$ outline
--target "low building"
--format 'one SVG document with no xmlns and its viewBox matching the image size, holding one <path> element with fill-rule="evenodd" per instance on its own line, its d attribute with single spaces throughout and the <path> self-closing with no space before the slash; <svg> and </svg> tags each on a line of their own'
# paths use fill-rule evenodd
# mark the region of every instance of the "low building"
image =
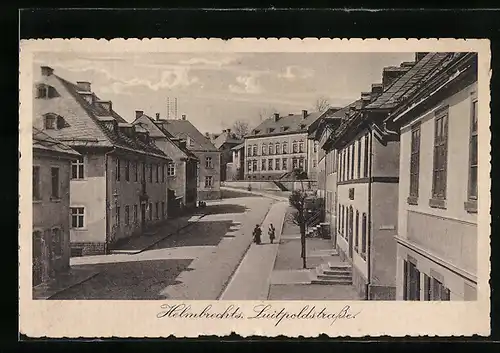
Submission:
<svg viewBox="0 0 500 353">
<path fill-rule="evenodd" d="M 41 78 L 35 83 L 34 116 L 34 126 L 76 150 L 81 156 L 73 161 L 71 168 L 70 199 L 71 230 L 70 230 L 72 254 L 75 256 L 107 253 L 109 248 L 122 239 L 143 231 L 157 223 L 162 222 L 167 216 L 166 201 L 166 190 L 167 186 L 166 171 L 170 160 L 151 140 L 146 130 L 136 129 L 113 110 L 112 102 L 100 100 L 93 91 L 89 82 L 72 83 L 54 74 L 52 68 L 43 66 Z"/>
<path fill-rule="evenodd" d="M 387 103 L 397 106 L 386 120 L 389 127 L 400 132 L 399 203 L 399 223 L 397 237 L 397 251 L 396 298 L 402 300 L 477 300 L 477 288 L 478 230 L 477 225 L 478 179 L 478 118 L 477 53 L 430 53 L 421 60 L 429 64 L 438 63 L 429 74 L 433 77 L 422 84 L 401 102 Z"/>
<path fill-rule="evenodd" d="M 33 197 L 32 270 L 33 286 L 37 286 L 57 277 L 57 275 L 69 269 L 70 251 L 70 177 L 71 161 L 80 157 L 80 154 L 68 146 L 42 132 L 38 128 L 33 128 L 33 142 L 32 193 Z"/>
<path fill-rule="evenodd" d="M 168 188 L 167 201 L 169 214 L 174 215 L 176 209 L 192 208 L 196 206 L 197 198 L 197 173 L 199 160 L 192 152 L 187 149 L 185 141 L 181 141 L 168 132 L 164 126 L 165 120 L 161 119 L 158 112 L 154 120 L 142 111 L 138 109 L 135 113 L 136 118 L 132 124 L 142 127 L 148 131 L 149 135 L 154 142 L 156 146 L 172 159 L 172 162 L 168 164 L 166 175 Z"/>
<path fill-rule="evenodd" d="M 221 152 L 220 175 L 220 180 L 223 181 L 227 180 L 231 180 L 227 175 L 227 167 L 228 163 L 234 163 L 233 157 L 233 153 L 232 148 L 242 143 L 243 141 L 237 138 L 235 134 L 229 129 L 224 129 L 221 134 L 218 134 L 212 141 L 213 145 Z"/>
<path fill-rule="evenodd" d="M 228 164 L 227 172 L 228 180 L 244 180 L 245 158 L 245 150 L 244 148 L 245 144 L 244 142 L 236 146 L 231 149 L 232 155 L 232 163 Z"/>
<path fill-rule="evenodd" d="M 212 143 L 209 138 L 203 135 L 190 121 L 186 119 L 186 115 L 182 115 L 182 119 L 167 119 L 162 122 L 163 128 L 175 137 L 186 144 L 186 148 L 195 155 L 199 160 L 197 176 L 198 176 L 197 195 L 197 200 L 203 200 L 218 199 L 221 197 L 220 186 L 221 179 L 220 178 L 221 153 Z"/>
<path fill-rule="evenodd" d="M 249 133 L 245 138 L 245 180 L 268 180 L 284 178 L 288 175 L 295 169 L 300 169 L 308 173 L 312 172 L 308 168 L 308 164 L 309 156 L 315 154 L 310 146 L 308 138 L 308 127 L 319 119 L 324 113 L 315 112 L 309 114 L 307 110 L 303 110 L 301 114 L 290 114 L 286 116 L 281 116 L 276 112 L 272 118 L 267 119 Z"/>
</svg>

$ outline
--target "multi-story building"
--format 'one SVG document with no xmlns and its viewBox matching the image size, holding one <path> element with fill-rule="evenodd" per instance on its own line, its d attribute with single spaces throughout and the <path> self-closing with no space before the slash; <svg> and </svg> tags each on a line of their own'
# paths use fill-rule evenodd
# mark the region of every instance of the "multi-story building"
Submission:
<svg viewBox="0 0 500 353">
<path fill-rule="evenodd" d="M 238 145 L 232 148 L 231 151 L 233 156 L 232 159 L 232 163 L 228 164 L 227 172 L 228 180 L 243 180 L 244 178 L 245 158 L 244 141 Z"/>
<path fill-rule="evenodd" d="M 106 253 L 110 245 L 166 218 L 166 169 L 170 160 L 151 140 L 146 130 L 136 129 L 113 110 L 111 102 L 100 100 L 91 89 L 91 84 L 87 82 L 72 83 L 54 74 L 52 68 L 43 66 L 41 79 L 35 84 L 34 115 L 34 126 L 71 147 L 82 155 L 72 162 L 70 190 L 71 244 L 73 256 Z"/>
<path fill-rule="evenodd" d="M 422 60 L 430 63 L 438 61 L 431 73 L 433 77 L 421 85 L 392 112 L 387 121 L 391 129 L 400 130 L 399 211 L 397 242 L 397 256 L 396 297 L 401 300 L 475 300 L 477 295 L 477 277 L 478 242 L 477 219 L 478 185 L 478 118 L 477 53 L 430 53 Z"/>
<path fill-rule="evenodd" d="M 227 178 L 227 167 L 228 163 L 234 163 L 233 158 L 233 153 L 232 148 L 242 143 L 243 141 L 237 138 L 235 134 L 231 132 L 231 129 L 224 129 L 222 133 L 218 135 L 214 138 L 212 142 L 215 147 L 221 152 L 220 175 L 221 181 L 231 180 Z"/>
<path fill-rule="evenodd" d="M 199 160 L 197 175 L 198 176 L 197 197 L 198 200 L 204 200 L 217 199 L 221 197 L 220 186 L 220 175 L 221 153 L 212 143 L 209 138 L 203 135 L 190 121 L 186 119 L 186 115 L 183 114 L 181 119 L 167 119 L 162 122 L 163 128 L 171 134 L 186 144 L 186 148 L 194 154 Z"/>
<path fill-rule="evenodd" d="M 69 233 L 70 221 L 69 217 L 70 211 L 70 177 L 71 161 L 80 157 L 79 153 L 57 140 L 52 138 L 38 129 L 33 127 L 33 163 L 32 174 L 33 216 L 32 271 L 33 287 L 48 282 L 62 272 L 69 269 L 70 249 L 70 238 Z"/>
<path fill-rule="evenodd" d="M 281 116 L 277 113 L 271 118 L 264 121 L 254 129 L 245 138 L 245 179 L 250 180 L 276 179 L 281 178 L 289 174 L 293 169 L 300 169 L 309 173 L 308 166 L 308 160 L 315 155 L 314 148 L 310 148 L 310 142 L 308 139 L 308 127 L 319 119 L 324 113 L 309 113 L 304 109 L 301 114 L 290 114 L 287 116 Z"/>
<path fill-rule="evenodd" d="M 168 132 L 164 125 L 166 121 L 160 118 L 160 114 L 156 112 L 156 116 L 154 120 L 139 109 L 135 113 L 136 118 L 132 124 L 142 127 L 148 131 L 149 135 L 154 142 L 154 144 L 173 160 L 168 164 L 166 174 L 168 189 L 167 202 L 169 213 L 173 215 L 176 208 L 184 209 L 184 207 L 191 208 L 196 206 L 197 196 L 197 173 L 199 160 L 192 152 L 187 149 L 185 141 L 180 141 Z"/>
</svg>

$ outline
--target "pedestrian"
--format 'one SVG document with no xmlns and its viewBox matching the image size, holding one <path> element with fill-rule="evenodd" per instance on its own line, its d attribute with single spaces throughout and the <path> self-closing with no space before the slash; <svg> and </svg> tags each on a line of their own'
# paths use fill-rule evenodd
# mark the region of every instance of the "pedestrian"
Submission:
<svg viewBox="0 0 500 353">
<path fill-rule="evenodd" d="M 275 237 L 275 229 L 272 223 L 271 223 L 269 227 L 268 233 L 271 245 L 272 244 L 273 244 Z"/>
<path fill-rule="evenodd" d="M 257 224 L 254 229 L 253 233 L 254 241 L 257 245 L 260 245 L 261 243 L 261 236 L 262 232 L 260 226 Z"/>
</svg>

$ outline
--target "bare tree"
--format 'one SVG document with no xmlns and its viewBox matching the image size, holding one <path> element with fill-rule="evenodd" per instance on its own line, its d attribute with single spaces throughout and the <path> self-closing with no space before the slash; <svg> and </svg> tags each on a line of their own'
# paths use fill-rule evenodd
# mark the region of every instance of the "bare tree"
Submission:
<svg viewBox="0 0 500 353">
<path fill-rule="evenodd" d="M 241 139 L 246 135 L 248 134 L 249 130 L 249 123 L 243 120 L 238 120 L 233 124 L 232 129 L 237 138 Z"/>
<path fill-rule="evenodd" d="M 328 98 L 321 96 L 323 97 L 319 97 L 315 102 L 315 107 L 317 111 L 322 112 L 326 111 L 330 106 L 330 104 Z"/>
<path fill-rule="evenodd" d="M 292 173 L 294 180 L 300 180 L 301 186 L 301 190 L 294 190 L 289 198 L 289 204 L 297 211 L 292 215 L 293 223 L 299 226 L 300 230 L 301 246 L 301 256 L 303 264 L 303 268 L 306 269 L 307 268 L 306 259 L 306 225 L 307 221 L 306 208 L 306 200 L 308 196 L 306 191 L 304 189 L 303 180 L 307 178 L 307 174 L 303 171 L 299 169 L 294 169 Z"/>
<path fill-rule="evenodd" d="M 258 114 L 259 116 L 259 121 L 261 122 L 271 117 L 272 114 L 278 112 L 276 108 L 272 107 L 267 107 L 269 108 L 264 108 L 260 109 Z"/>
</svg>

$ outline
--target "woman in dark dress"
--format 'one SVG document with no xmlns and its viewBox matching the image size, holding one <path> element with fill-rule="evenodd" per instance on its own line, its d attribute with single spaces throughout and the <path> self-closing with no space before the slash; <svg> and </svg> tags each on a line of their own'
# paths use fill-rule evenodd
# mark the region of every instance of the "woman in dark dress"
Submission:
<svg viewBox="0 0 500 353">
<path fill-rule="evenodd" d="M 260 245 L 261 243 L 261 236 L 262 232 L 259 225 L 256 225 L 253 232 L 254 240 L 256 244 Z"/>
</svg>

